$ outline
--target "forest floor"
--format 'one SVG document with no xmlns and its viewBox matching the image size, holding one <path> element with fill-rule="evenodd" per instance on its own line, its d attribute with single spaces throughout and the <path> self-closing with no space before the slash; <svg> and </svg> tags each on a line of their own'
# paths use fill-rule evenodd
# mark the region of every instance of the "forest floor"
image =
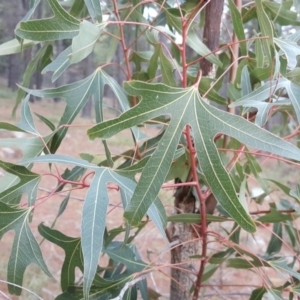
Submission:
<svg viewBox="0 0 300 300">
<path fill-rule="evenodd" d="M 263 284 L 262 276 L 259 270 L 241 272 L 237 269 L 221 268 L 209 281 L 210 286 L 203 290 L 203 299 L 248 299 L 253 289 Z M 162 295 L 161 299 L 168 299 L 170 279 L 168 276 L 169 272 L 169 250 L 152 223 L 149 223 L 136 240 L 136 245 L 145 262 L 155 262 L 160 261 L 160 267 L 148 277 L 149 286 Z M 60 271 L 64 258 L 64 253 L 62 249 L 45 240 L 40 244 L 44 258 L 53 278 L 49 278 L 37 267 L 32 265 L 27 268 L 24 279 L 24 286 L 37 294 L 45 300 L 52 300 L 61 292 L 59 287 Z M 92 143 L 87 139 L 86 131 L 95 122 L 78 117 L 74 123 L 75 125 L 70 128 L 65 139 L 57 153 L 78 157 L 80 153 L 89 153 L 104 156 L 104 150 L 100 140 L 96 140 Z M 39 198 L 46 197 L 47 201 L 35 208 L 33 220 L 30 226 L 38 242 L 43 241 L 37 231 L 37 227 L 42 221 L 47 227 L 51 225 L 57 214 L 61 203 L 67 193 L 52 196 L 48 198 L 49 194 L 56 186 L 55 178 L 48 176 L 43 176 L 40 186 Z M 85 195 L 87 190 L 82 189 L 73 191 L 67 208 L 55 224 L 55 228 L 69 236 L 80 237 L 81 213 Z M 0 292 L 7 294 L 8 298 L 0 294 L 0 299 L 35 299 L 32 295 L 24 290 L 21 297 L 8 295 L 6 284 L 1 281 L 6 280 L 7 264 L 13 242 L 14 232 L 8 232 L 3 237 L 0 243 L 1 254 L 0 265 Z M 45 100 L 30 104 L 33 111 L 43 115 L 47 112 L 47 116 L 53 123 L 57 124 L 64 108 L 64 102 L 55 103 L 51 100 Z M 261 255 L 268 245 L 271 227 L 264 229 L 260 227 L 260 234 L 254 239 L 249 235 L 243 235 L 243 246 L 247 245 L 248 248 Z M 130 132 L 126 131 L 108 141 L 113 155 L 118 154 L 132 147 Z M 0 121 L 17 123 L 19 116 L 14 120 L 11 116 L 14 101 L 2 98 L 0 94 Z M 107 229 L 123 225 L 122 208 L 113 209 L 113 206 L 108 208 Z M 14 162 L 20 159 L 22 154 L 16 148 L 11 151 L 0 151 L 0 159 L 8 160 Z M 173 191 L 163 191 L 160 196 L 169 213 L 172 213 Z M 294 184 L 299 176 L 287 169 L 278 173 L 274 179 L 280 180 L 283 171 Z M 49 166 L 45 164 L 36 164 L 32 171 L 42 174 L 49 173 Z M 120 203 L 119 191 L 109 191 L 111 205 L 115 205 Z M 39 119 L 35 118 L 36 126 L 45 135 L 49 130 Z M 279 284 L 283 280 L 276 274 L 268 271 L 268 276 L 271 281 Z M 216 253 L 222 246 L 212 242 L 209 246 L 210 253 Z M 221 232 L 224 225 L 212 224 L 211 229 Z M 275 193 L 271 201 L 277 201 L 279 193 Z M 82 275 L 79 270 L 77 276 L 78 280 Z M 58 166 L 59 170 L 63 172 L 63 166 Z M 9 137 L 4 135 L 0 133 L 0 138 Z M 255 204 L 252 209 L 257 209 Z M 226 228 L 230 228 L 231 224 L 229 224 Z M 101 262 L 105 263 L 105 257 Z"/>
</svg>

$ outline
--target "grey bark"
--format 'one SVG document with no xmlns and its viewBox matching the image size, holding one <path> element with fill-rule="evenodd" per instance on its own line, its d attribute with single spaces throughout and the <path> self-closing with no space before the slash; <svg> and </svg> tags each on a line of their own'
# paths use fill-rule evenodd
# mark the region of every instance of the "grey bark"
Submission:
<svg viewBox="0 0 300 300">
<path fill-rule="evenodd" d="M 190 290 L 196 279 L 197 266 L 193 260 L 190 257 L 199 253 L 200 244 L 198 240 L 195 240 L 198 236 L 192 225 L 183 223 L 173 223 L 169 229 L 168 233 L 171 245 L 175 245 L 171 251 L 171 262 L 172 266 L 171 273 L 170 300 L 183 300 L 190 299 Z M 192 193 L 191 188 L 179 188 L 175 195 L 175 204 L 176 210 L 175 214 L 184 213 L 196 213 L 196 200 Z"/>
</svg>

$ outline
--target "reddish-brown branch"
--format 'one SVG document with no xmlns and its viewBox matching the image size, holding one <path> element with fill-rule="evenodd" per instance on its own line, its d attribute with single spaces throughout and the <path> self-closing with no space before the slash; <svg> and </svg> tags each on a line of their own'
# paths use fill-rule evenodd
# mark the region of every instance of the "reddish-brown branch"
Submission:
<svg viewBox="0 0 300 300">
<path fill-rule="evenodd" d="M 118 4 L 116 0 L 113 0 L 114 12 L 116 16 L 117 20 L 117 23 L 119 27 L 120 33 L 120 42 L 123 50 L 125 63 L 126 64 L 127 74 L 127 80 L 130 80 L 132 76 L 131 75 L 131 70 L 128 55 L 128 49 L 125 42 L 124 32 L 123 28 L 124 24 L 121 20 L 118 8 Z"/>
</svg>

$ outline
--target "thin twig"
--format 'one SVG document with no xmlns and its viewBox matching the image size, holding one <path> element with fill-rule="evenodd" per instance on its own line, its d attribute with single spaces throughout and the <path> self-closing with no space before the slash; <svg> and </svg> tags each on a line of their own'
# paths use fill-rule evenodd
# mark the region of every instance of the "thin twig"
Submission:
<svg viewBox="0 0 300 300">
<path fill-rule="evenodd" d="M 113 300 L 123 300 L 123 297 L 126 292 L 129 288 L 133 286 L 138 282 L 146 278 L 147 276 L 148 275 L 144 275 L 140 276 L 136 278 L 131 281 L 126 283 L 124 287 L 122 289 L 120 293 L 117 297 L 110 299 Z"/>
</svg>

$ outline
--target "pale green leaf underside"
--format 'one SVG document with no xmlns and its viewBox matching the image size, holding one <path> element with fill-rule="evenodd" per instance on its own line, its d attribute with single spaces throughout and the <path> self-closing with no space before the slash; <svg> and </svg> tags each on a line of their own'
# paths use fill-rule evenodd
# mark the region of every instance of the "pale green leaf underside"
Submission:
<svg viewBox="0 0 300 300">
<path fill-rule="evenodd" d="M 138 224 L 150 205 L 156 197 L 167 175 L 183 129 L 187 124 L 191 125 L 198 158 L 206 180 L 221 206 L 245 229 L 249 231 L 254 231 L 256 226 L 237 198 L 232 182 L 220 159 L 218 152 L 214 143 L 215 134 L 222 133 L 233 137 L 249 146 L 289 158 L 300 160 L 300 151 L 295 146 L 262 129 L 240 117 L 221 111 L 207 104 L 201 97 L 196 88 L 174 88 L 161 84 L 150 84 L 134 81 L 125 83 L 125 89 L 131 95 L 142 96 L 142 101 L 135 107 L 115 119 L 98 124 L 88 131 L 89 136 L 93 139 L 97 137 L 107 138 L 124 129 L 162 115 L 171 115 L 171 121 L 155 152 L 151 157 L 145 167 L 130 204 L 125 210 L 125 218 L 132 224 Z"/>
<path fill-rule="evenodd" d="M 21 43 L 16 39 L 15 39 L 8 41 L 0 45 L 0 56 L 13 54 L 18 53 L 33 46 L 35 43 L 30 40 L 24 40 L 21 45 Z"/>
</svg>

